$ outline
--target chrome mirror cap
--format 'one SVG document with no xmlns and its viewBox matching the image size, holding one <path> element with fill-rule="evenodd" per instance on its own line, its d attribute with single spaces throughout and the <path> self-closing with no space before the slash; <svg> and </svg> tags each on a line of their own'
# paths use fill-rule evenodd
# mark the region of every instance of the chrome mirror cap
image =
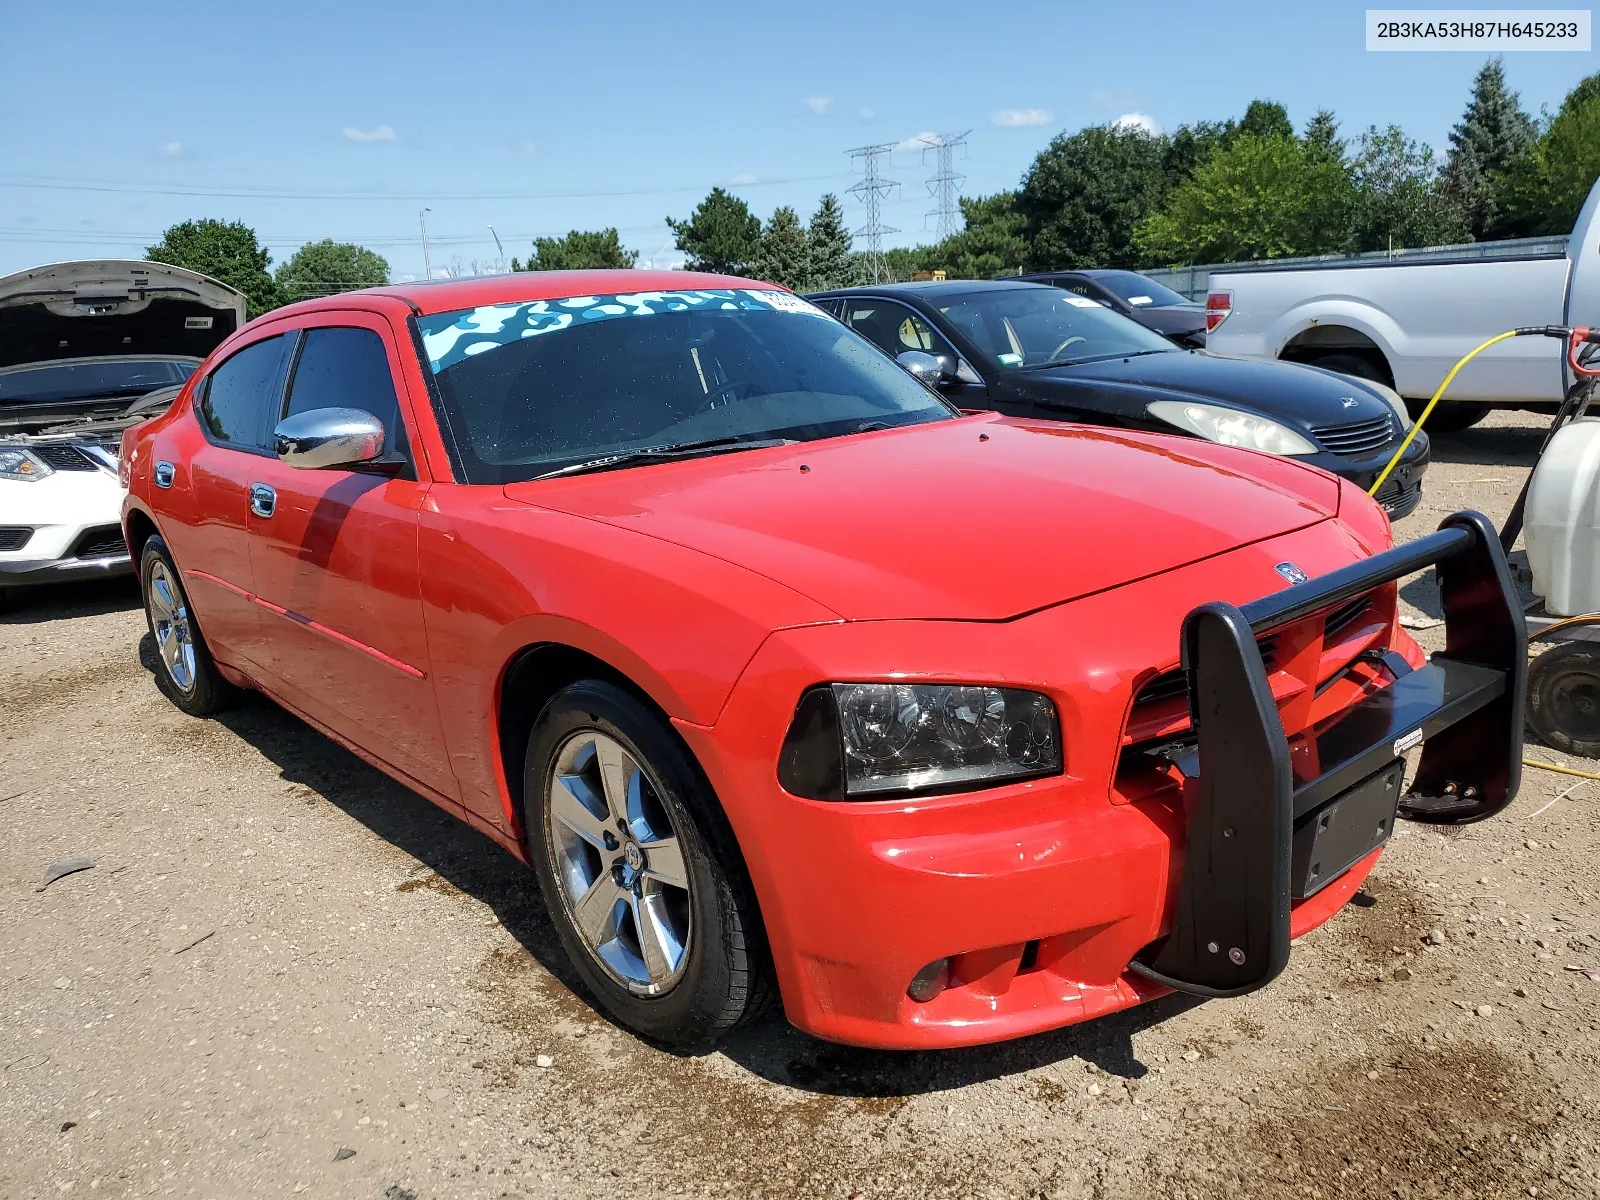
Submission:
<svg viewBox="0 0 1600 1200">
<path fill-rule="evenodd" d="M 916 379 L 931 385 L 936 383 L 945 375 L 944 365 L 937 356 L 923 351 L 909 350 L 896 355 L 896 362 Z"/>
<path fill-rule="evenodd" d="M 295 468 L 312 469 L 346 466 L 371 462 L 382 457 L 385 447 L 385 431 L 382 422 L 368 411 L 348 408 L 325 408 L 305 411 L 286 418 L 275 427 L 273 443 L 274 451 L 283 462 Z"/>
</svg>

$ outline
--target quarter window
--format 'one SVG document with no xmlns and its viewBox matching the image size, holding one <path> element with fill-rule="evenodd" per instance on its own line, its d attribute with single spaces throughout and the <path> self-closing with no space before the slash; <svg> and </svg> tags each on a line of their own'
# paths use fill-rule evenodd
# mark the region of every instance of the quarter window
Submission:
<svg viewBox="0 0 1600 1200">
<path fill-rule="evenodd" d="M 407 442 L 387 353 L 380 335 L 362 327 L 339 327 L 310 328 L 296 365 L 285 416 L 322 408 L 351 408 L 369 412 L 385 425 L 385 455 L 407 454 Z"/>
<path fill-rule="evenodd" d="M 203 422 L 213 439 L 243 448 L 262 450 L 268 449 L 271 427 L 282 396 L 283 374 L 293 335 L 280 335 L 253 343 L 230 357 L 211 373 L 200 407 Z"/>
</svg>

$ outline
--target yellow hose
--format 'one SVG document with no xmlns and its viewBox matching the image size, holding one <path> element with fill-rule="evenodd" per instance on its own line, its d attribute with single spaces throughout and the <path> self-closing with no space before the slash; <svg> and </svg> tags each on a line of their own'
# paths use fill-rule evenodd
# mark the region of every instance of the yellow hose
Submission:
<svg viewBox="0 0 1600 1200">
<path fill-rule="evenodd" d="M 1459 371 L 1479 353 L 1498 342 L 1517 336 L 1518 330 L 1504 332 L 1482 343 L 1458 361 L 1448 373 L 1394 454 L 1368 491 L 1368 496 L 1374 496 L 1392 472 Z"/>
<path fill-rule="evenodd" d="M 1549 771 L 1591 780 L 1600 780 L 1600 773 L 1586 771 L 1531 759 L 1523 758 L 1523 765 Z"/>
</svg>

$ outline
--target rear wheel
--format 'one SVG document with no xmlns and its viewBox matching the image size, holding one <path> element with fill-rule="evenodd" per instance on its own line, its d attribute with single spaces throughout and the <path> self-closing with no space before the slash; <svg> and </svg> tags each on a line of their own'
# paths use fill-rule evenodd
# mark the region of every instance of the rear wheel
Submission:
<svg viewBox="0 0 1600 1200">
<path fill-rule="evenodd" d="M 761 1009 L 769 988 L 759 919 L 731 832 L 705 780 L 670 728 L 634 697 L 610 683 L 583 681 L 567 687 L 548 702 L 530 736 L 525 768 L 524 823 L 541 892 L 571 964 L 600 1002 L 618 1021 L 650 1039 L 682 1049 L 708 1045 Z"/>
<path fill-rule="evenodd" d="M 140 577 L 147 620 L 159 660 L 155 671 L 157 686 L 180 709 L 192 716 L 206 716 L 225 708 L 236 699 L 237 690 L 221 677 L 192 613 L 176 567 L 162 537 L 153 535 L 145 542 L 141 557 Z"/>
<path fill-rule="evenodd" d="M 1543 742 L 1564 752 L 1589 757 L 1600 757 L 1600 653 L 1588 642 L 1570 642 L 1556 645 L 1537 656 L 1530 665 L 1527 678 L 1526 723 Z"/>
</svg>

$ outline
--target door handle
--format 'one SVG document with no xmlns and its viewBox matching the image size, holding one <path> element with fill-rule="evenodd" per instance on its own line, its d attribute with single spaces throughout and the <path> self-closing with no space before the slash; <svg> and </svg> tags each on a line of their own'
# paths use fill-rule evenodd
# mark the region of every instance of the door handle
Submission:
<svg viewBox="0 0 1600 1200">
<path fill-rule="evenodd" d="M 257 483 L 251 485 L 249 493 L 250 503 L 250 511 L 258 517 L 269 518 L 274 515 L 276 503 L 276 491 L 271 485 Z"/>
<path fill-rule="evenodd" d="M 173 484 L 175 476 L 175 468 L 173 463 L 169 461 L 157 461 L 154 466 L 154 482 L 156 486 L 165 489 L 170 488 Z"/>
</svg>

